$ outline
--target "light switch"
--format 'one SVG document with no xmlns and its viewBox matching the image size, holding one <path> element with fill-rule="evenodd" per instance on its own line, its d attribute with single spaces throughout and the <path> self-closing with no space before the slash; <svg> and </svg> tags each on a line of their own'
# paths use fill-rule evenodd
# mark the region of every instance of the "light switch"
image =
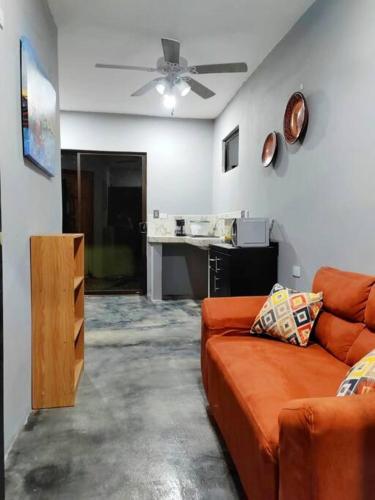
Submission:
<svg viewBox="0 0 375 500">
<path fill-rule="evenodd" d="M 292 277 L 299 278 L 301 277 L 301 268 L 302 267 L 294 265 L 296 266 L 293 266 L 292 274 L 294 276 Z"/>
<path fill-rule="evenodd" d="M 157 209 L 153 210 L 153 218 L 155 219 L 159 219 L 160 215 L 160 214 L 159 210 L 155 210 Z"/>
</svg>

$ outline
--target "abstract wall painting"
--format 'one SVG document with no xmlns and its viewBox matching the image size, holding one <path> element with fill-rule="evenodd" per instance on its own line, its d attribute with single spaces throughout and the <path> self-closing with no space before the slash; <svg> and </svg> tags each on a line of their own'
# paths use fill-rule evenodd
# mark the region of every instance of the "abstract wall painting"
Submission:
<svg viewBox="0 0 375 500">
<path fill-rule="evenodd" d="M 57 103 L 56 92 L 52 84 L 49 80 L 40 64 L 36 53 L 28 39 L 22 36 L 21 41 L 21 91 L 22 113 L 23 153 L 26 158 L 50 176 L 54 176 L 56 171 L 57 161 L 56 114 L 57 114 L 56 105 Z"/>
</svg>

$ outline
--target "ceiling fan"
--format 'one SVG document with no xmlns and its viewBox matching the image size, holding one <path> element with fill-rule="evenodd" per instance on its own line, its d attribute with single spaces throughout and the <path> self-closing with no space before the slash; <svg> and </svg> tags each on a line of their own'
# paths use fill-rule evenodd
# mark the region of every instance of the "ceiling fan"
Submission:
<svg viewBox="0 0 375 500">
<path fill-rule="evenodd" d="M 172 39 L 161 38 L 164 57 L 159 58 L 155 68 L 149 67 L 97 63 L 96 68 L 143 71 L 153 73 L 159 73 L 163 76 L 154 79 L 143 86 L 131 95 L 135 97 L 141 96 L 155 88 L 160 94 L 164 96 L 164 103 L 167 108 L 174 109 L 176 102 L 176 90 L 180 96 L 184 97 L 191 91 L 204 99 L 208 99 L 216 95 L 213 91 L 190 76 L 191 75 L 223 73 L 239 73 L 248 71 L 247 63 L 230 63 L 189 66 L 187 60 L 180 56 L 180 42 Z"/>
</svg>

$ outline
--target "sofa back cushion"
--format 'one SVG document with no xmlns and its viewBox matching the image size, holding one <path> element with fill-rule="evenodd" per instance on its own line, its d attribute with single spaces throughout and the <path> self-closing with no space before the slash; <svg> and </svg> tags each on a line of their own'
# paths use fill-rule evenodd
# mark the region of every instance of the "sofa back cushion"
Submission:
<svg viewBox="0 0 375 500">
<path fill-rule="evenodd" d="M 375 347 L 375 333 L 370 332 L 372 328 L 375 332 L 375 277 L 324 267 L 317 272 L 313 285 L 313 292 L 323 291 L 323 310 L 317 321 L 315 331 L 315 339 L 332 354 L 340 360 L 352 366 L 368 352 Z"/>
<path fill-rule="evenodd" d="M 323 310 L 317 320 L 315 331 L 315 340 L 338 359 L 343 362 L 346 362 L 349 351 L 364 328 L 364 324 L 357 322 L 353 323 L 325 311 Z"/>
<path fill-rule="evenodd" d="M 366 307 L 365 314 L 365 323 L 368 328 L 375 332 L 375 284 L 371 289 Z"/>
<path fill-rule="evenodd" d="M 358 337 L 354 342 L 348 353 L 346 363 L 352 366 L 356 363 L 372 350 L 375 349 L 375 284 L 371 289 L 365 311 L 365 328 L 360 333 Z"/>
<path fill-rule="evenodd" d="M 349 350 L 345 361 L 348 365 L 352 366 L 360 360 L 367 354 L 375 348 L 375 333 L 367 328 L 365 327 L 360 333 Z"/>
<path fill-rule="evenodd" d="M 329 312 L 337 316 L 350 321 L 364 322 L 367 301 L 372 287 L 375 283 L 375 277 L 349 272 L 341 271 L 337 269 L 326 267 L 322 267 L 316 274 L 313 285 L 313 292 L 322 291 L 323 295 L 324 309 Z"/>
</svg>

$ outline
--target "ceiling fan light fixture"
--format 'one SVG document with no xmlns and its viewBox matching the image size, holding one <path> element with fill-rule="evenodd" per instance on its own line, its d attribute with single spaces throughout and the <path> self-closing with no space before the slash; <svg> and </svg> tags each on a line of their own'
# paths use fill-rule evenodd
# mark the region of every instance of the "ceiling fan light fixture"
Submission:
<svg viewBox="0 0 375 500">
<path fill-rule="evenodd" d="M 191 88 L 191 87 L 186 81 L 181 79 L 176 85 L 176 87 L 182 97 L 184 97 L 190 92 Z"/>
<path fill-rule="evenodd" d="M 170 110 L 172 110 L 175 108 L 176 104 L 176 99 L 175 95 L 171 94 L 165 94 L 163 97 L 163 103 L 166 108 Z"/>
<path fill-rule="evenodd" d="M 162 38 L 162 43 L 163 55 L 157 60 L 156 67 L 151 67 L 128 65 L 101 63 L 96 64 L 96 68 L 131 70 L 159 73 L 161 76 L 153 79 L 131 94 L 132 98 L 142 96 L 148 92 L 155 89 L 161 96 L 165 97 L 164 102 L 167 107 L 173 110 L 176 103 L 176 97 L 184 97 L 191 91 L 203 99 L 209 99 L 215 96 L 215 92 L 187 74 L 196 75 L 230 73 L 243 73 L 248 71 L 248 67 L 245 62 L 223 63 L 200 65 L 189 65 L 187 60 L 180 56 L 180 51 L 181 45 L 179 41 L 167 38 Z"/>
<path fill-rule="evenodd" d="M 160 95 L 164 95 L 167 88 L 167 85 L 165 80 L 162 80 L 158 82 L 155 88 Z"/>
</svg>

